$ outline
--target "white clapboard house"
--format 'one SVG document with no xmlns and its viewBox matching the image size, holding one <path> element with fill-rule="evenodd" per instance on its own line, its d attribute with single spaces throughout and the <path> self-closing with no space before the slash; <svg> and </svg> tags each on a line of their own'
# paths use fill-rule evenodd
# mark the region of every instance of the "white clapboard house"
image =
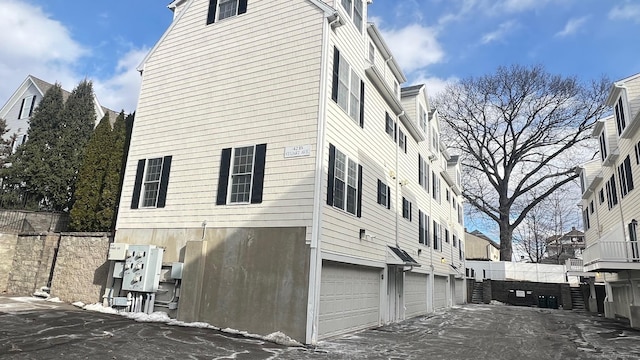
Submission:
<svg viewBox="0 0 640 360">
<path fill-rule="evenodd" d="M 177 318 L 186 321 L 199 321 L 259 334 L 282 332 L 303 343 L 421 315 L 465 302 L 463 212 L 458 158 L 449 154 L 441 139 L 437 111 L 430 106 L 424 84 L 400 88 L 406 79 L 375 25 L 367 22 L 367 3 L 360 0 L 175 0 L 168 6 L 174 13 L 173 21 L 139 67 L 143 78 L 121 197 L 115 239 L 116 243 L 151 244 L 165 248 L 163 262 L 184 262 Z"/>
</svg>

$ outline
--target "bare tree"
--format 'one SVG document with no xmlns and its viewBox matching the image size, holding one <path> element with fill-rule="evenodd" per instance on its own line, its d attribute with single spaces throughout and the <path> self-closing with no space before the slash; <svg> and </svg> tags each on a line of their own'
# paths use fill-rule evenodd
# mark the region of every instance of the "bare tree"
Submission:
<svg viewBox="0 0 640 360">
<path fill-rule="evenodd" d="M 443 134 L 452 148 L 459 152 L 464 170 L 464 196 L 471 207 L 498 224 L 500 231 L 500 244 L 501 260 L 510 262 L 512 255 L 512 237 L 514 229 L 523 222 L 527 214 L 541 201 L 558 189 L 577 177 L 574 168 L 589 156 L 578 152 L 579 144 L 589 139 L 592 126 L 606 112 L 605 99 L 610 82 L 605 77 L 587 84 L 580 83 L 576 78 L 549 74 L 542 66 L 525 67 L 521 66 L 499 67 L 495 73 L 479 77 L 469 77 L 447 87 L 434 101 L 440 117 L 446 127 Z"/>
</svg>

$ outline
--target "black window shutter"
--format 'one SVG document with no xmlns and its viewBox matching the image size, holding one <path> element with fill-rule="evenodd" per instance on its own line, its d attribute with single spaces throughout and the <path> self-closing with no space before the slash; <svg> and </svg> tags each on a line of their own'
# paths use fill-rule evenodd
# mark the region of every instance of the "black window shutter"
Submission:
<svg viewBox="0 0 640 360">
<path fill-rule="evenodd" d="M 247 0 L 241 0 L 239 1 L 238 10 L 238 14 L 242 14 L 246 13 L 247 9 Z"/>
<path fill-rule="evenodd" d="M 364 129 L 364 108 L 365 90 L 365 86 L 363 81 L 361 79 L 360 99 L 360 127 Z"/>
<path fill-rule="evenodd" d="M 26 99 L 25 97 L 22 101 L 19 113 L 18 114 L 18 119 L 21 119 L 22 117 L 22 113 L 25 103 Z"/>
<path fill-rule="evenodd" d="M 424 229 L 423 218 L 423 214 L 421 210 L 419 210 L 419 242 L 420 244 L 424 244 Z"/>
<path fill-rule="evenodd" d="M 166 203 L 167 190 L 172 159 L 172 156 L 165 156 L 163 160 L 162 172 L 157 203 L 156 206 L 158 208 L 164 208 Z"/>
<path fill-rule="evenodd" d="M 409 221 L 412 221 L 412 204 L 413 203 L 409 202 Z"/>
<path fill-rule="evenodd" d="M 419 155 L 419 185 L 423 185 L 423 176 L 424 172 L 422 158 L 420 154 Z"/>
<path fill-rule="evenodd" d="M 28 116 L 30 117 L 32 115 L 34 107 L 35 107 L 35 104 L 36 96 L 33 96 L 31 100 L 30 111 L 29 109 L 29 114 Z"/>
<path fill-rule="evenodd" d="M 140 159 L 137 166 L 136 175 L 134 185 L 134 189 L 132 197 L 131 205 L 131 209 L 138 209 L 139 205 L 141 189 L 143 180 L 144 171 L 146 160 L 144 159 Z"/>
<path fill-rule="evenodd" d="M 397 124 L 394 120 L 394 132 L 393 134 L 394 142 L 398 141 L 397 140 L 397 132 L 398 134 L 397 128 Z"/>
<path fill-rule="evenodd" d="M 391 199 L 390 187 L 388 185 L 387 188 L 387 209 L 390 209 L 390 205 L 391 203 L 390 199 Z"/>
<path fill-rule="evenodd" d="M 266 144 L 256 145 L 255 157 L 254 162 L 254 172 L 252 184 L 252 190 L 250 202 L 253 204 L 262 202 L 263 189 L 264 181 L 265 163 L 266 157 Z"/>
<path fill-rule="evenodd" d="M 329 149 L 328 177 L 327 190 L 327 205 L 333 206 L 334 188 L 335 164 L 335 152 L 336 150 L 334 145 L 330 144 Z"/>
<path fill-rule="evenodd" d="M 226 204 L 228 183 L 229 179 L 229 175 L 231 159 L 232 148 L 226 148 L 222 150 L 221 159 L 219 179 L 217 192 L 217 196 L 216 205 L 222 205 Z"/>
<path fill-rule="evenodd" d="M 338 92 L 339 70 L 339 60 L 340 58 L 339 51 L 335 46 L 334 49 L 333 70 L 332 95 L 332 100 L 337 103 L 338 97 Z"/>
<path fill-rule="evenodd" d="M 628 192 L 634 189 L 634 188 L 631 165 L 630 157 L 628 156 L 627 156 L 624 162 L 625 166 L 626 177 L 627 185 Z"/>
<path fill-rule="evenodd" d="M 383 189 L 382 187 L 382 183 L 379 179 L 378 181 L 378 185 L 377 198 L 377 202 L 378 204 L 382 204 L 382 200 L 381 193 Z"/>
<path fill-rule="evenodd" d="M 215 22 L 216 16 L 217 4 L 217 0 L 210 0 L 209 3 L 208 15 L 207 20 L 207 25 Z"/>
<path fill-rule="evenodd" d="M 357 201 L 357 217 L 361 217 L 362 203 L 362 191 L 363 193 L 362 184 L 362 177 L 363 169 L 361 165 L 358 165 L 358 180 Z"/>
</svg>

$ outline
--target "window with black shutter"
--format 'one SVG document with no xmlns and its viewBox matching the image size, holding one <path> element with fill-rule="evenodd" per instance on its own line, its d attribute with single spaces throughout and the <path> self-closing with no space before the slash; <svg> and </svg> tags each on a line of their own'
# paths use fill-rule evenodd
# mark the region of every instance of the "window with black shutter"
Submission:
<svg viewBox="0 0 640 360">
<path fill-rule="evenodd" d="M 216 200 L 216 205 L 224 205 L 228 203 L 253 204 L 262 202 L 263 198 L 263 192 L 265 168 L 266 156 L 266 144 L 258 144 L 260 145 L 232 148 L 226 148 L 222 150 L 218 189 Z"/>
</svg>

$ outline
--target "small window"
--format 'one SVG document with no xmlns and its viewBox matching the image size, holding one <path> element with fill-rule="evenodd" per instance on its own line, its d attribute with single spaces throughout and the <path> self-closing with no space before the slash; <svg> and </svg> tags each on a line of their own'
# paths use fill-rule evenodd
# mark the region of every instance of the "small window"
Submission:
<svg viewBox="0 0 640 360">
<path fill-rule="evenodd" d="M 12 154 L 16 152 L 19 146 L 23 145 L 26 142 L 27 138 L 27 134 L 17 134 L 19 135 L 15 135 L 15 139 L 14 137 L 11 145 L 12 149 Z"/>
<path fill-rule="evenodd" d="M 463 223 L 463 208 L 461 204 L 458 207 L 458 223 L 462 225 Z"/>
<path fill-rule="evenodd" d="M 419 114 L 420 126 L 424 133 L 427 134 L 428 130 L 427 125 L 427 115 L 425 111 L 421 105 L 419 107 Z"/>
<path fill-rule="evenodd" d="M 429 193 L 429 191 L 430 185 L 429 187 L 430 168 L 428 163 L 420 154 L 419 156 L 419 183 L 426 192 Z"/>
<path fill-rule="evenodd" d="M 225 19 L 236 16 L 247 12 L 247 0 L 209 0 L 209 6 L 207 20 L 207 24 L 211 24 L 217 21 Z"/>
<path fill-rule="evenodd" d="M 583 218 L 585 229 L 590 229 L 590 221 L 589 214 L 587 210 L 584 210 L 583 213 Z"/>
<path fill-rule="evenodd" d="M 450 192 L 448 188 L 445 189 L 445 194 L 446 202 L 450 202 Z"/>
<path fill-rule="evenodd" d="M 396 140 L 396 131 L 397 127 L 396 122 L 392 119 L 388 113 L 386 113 L 385 128 L 385 132 L 392 138 L 395 143 Z"/>
<path fill-rule="evenodd" d="M 450 243 L 450 232 L 448 228 L 444 228 L 445 236 L 444 238 L 446 243 Z"/>
<path fill-rule="evenodd" d="M 19 114 L 19 119 L 22 119 L 29 118 L 32 114 L 35 104 L 35 100 L 36 96 L 35 95 L 31 95 L 26 97 L 22 100 L 21 107 Z"/>
<path fill-rule="evenodd" d="M 441 180 L 438 174 L 434 171 L 432 171 L 432 195 L 433 199 L 437 201 L 439 204 L 441 201 Z"/>
<path fill-rule="evenodd" d="M 618 204 L 617 191 L 616 185 L 615 182 L 615 177 L 616 176 L 612 175 L 605 185 L 607 193 L 607 197 L 608 207 L 610 210 Z"/>
<path fill-rule="evenodd" d="M 634 189 L 634 185 L 633 181 L 630 156 L 628 154 L 623 162 L 618 168 L 618 172 L 620 184 L 621 192 L 621 197 L 624 198 L 628 193 Z"/>
<path fill-rule="evenodd" d="M 608 155 L 607 152 L 606 135 L 604 130 L 599 136 L 599 141 L 601 160 L 604 161 L 605 161 Z"/>
<path fill-rule="evenodd" d="M 431 149 L 435 156 L 436 155 L 437 156 L 439 152 L 439 136 L 435 129 L 435 128 L 432 127 L 431 132 Z"/>
<path fill-rule="evenodd" d="M 362 28 L 363 18 L 363 0 L 341 0 L 342 7 L 346 10 L 347 14 L 351 17 L 355 26 L 356 26 L 360 32 Z"/>
<path fill-rule="evenodd" d="M 162 167 L 162 158 L 156 158 L 152 159 L 149 159 L 147 163 L 147 168 L 145 172 L 144 188 L 143 195 L 143 202 L 142 207 L 155 207 L 157 203 L 158 191 L 159 191 L 160 179 Z"/>
<path fill-rule="evenodd" d="M 403 218 L 404 218 L 410 221 L 412 220 L 412 203 L 405 198 L 403 197 L 402 202 L 403 200 L 402 212 L 403 210 Z"/>
<path fill-rule="evenodd" d="M 593 199 L 591 202 L 590 200 L 589 209 L 591 214 L 595 213 L 594 212 L 594 204 Z"/>
<path fill-rule="evenodd" d="M 604 203 L 605 199 L 604 190 L 602 187 L 599 191 L 599 203 L 600 205 Z"/>
<path fill-rule="evenodd" d="M 384 206 L 388 209 L 390 209 L 390 187 L 386 184 L 380 180 L 378 180 L 378 182 L 377 203 Z"/>
<path fill-rule="evenodd" d="M 437 223 L 434 219 L 433 224 L 433 249 L 436 250 L 441 249 L 441 227 L 439 223 Z"/>
<path fill-rule="evenodd" d="M 454 233 L 452 236 L 452 243 L 453 247 L 457 247 L 458 240 L 456 235 Z"/>
<path fill-rule="evenodd" d="M 399 129 L 398 132 L 398 144 L 400 149 L 406 154 L 407 152 L 407 141 L 406 136 L 403 132 L 403 131 Z"/>
</svg>

